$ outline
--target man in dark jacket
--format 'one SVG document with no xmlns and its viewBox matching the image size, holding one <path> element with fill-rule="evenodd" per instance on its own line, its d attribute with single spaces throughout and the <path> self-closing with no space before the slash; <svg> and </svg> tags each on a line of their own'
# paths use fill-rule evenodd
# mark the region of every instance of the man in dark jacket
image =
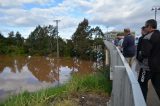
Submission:
<svg viewBox="0 0 160 106">
<path fill-rule="evenodd" d="M 148 89 L 148 80 L 152 77 L 150 77 L 151 75 L 150 70 L 148 64 L 147 65 L 145 61 L 149 61 L 147 60 L 145 60 L 142 56 L 142 48 L 143 44 L 142 46 L 143 39 L 147 33 L 146 28 L 143 26 L 141 29 L 141 33 L 142 35 L 139 39 L 137 47 L 137 53 L 136 58 L 139 65 L 140 70 L 138 70 L 139 72 L 138 81 L 140 85 L 145 101 L 146 100 Z"/>
<path fill-rule="evenodd" d="M 147 33 L 145 26 L 144 25 L 141 29 L 141 36 L 142 34 L 141 38 L 140 36 L 138 41 L 137 48 L 136 58 L 140 63 L 142 61 L 141 52 L 141 48 L 142 40 Z"/>
<path fill-rule="evenodd" d="M 135 41 L 134 36 L 131 35 L 130 30 L 131 29 L 124 29 L 124 35 L 125 35 L 122 46 L 123 48 L 123 54 L 127 61 L 128 61 L 129 65 L 131 65 L 132 57 L 134 57 L 135 53 Z"/>
<path fill-rule="evenodd" d="M 160 99 L 160 33 L 157 29 L 157 24 L 156 20 L 152 19 L 149 20 L 147 20 L 145 24 L 146 29 L 148 33 L 142 40 L 142 47 L 141 45 L 142 53 L 143 60 L 142 62 L 148 65 L 150 70 L 150 75 L 147 76 L 150 76 L 152 83 Z"/>
</svg>

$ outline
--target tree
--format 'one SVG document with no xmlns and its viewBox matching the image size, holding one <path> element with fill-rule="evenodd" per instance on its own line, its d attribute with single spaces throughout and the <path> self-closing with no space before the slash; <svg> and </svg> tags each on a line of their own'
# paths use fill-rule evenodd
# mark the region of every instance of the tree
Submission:
<svg viewBox="0 0 160 106">
<path fill-rule="evenodd" d="M 4 37 L 0 31 L 0 39 L 4 39 Z"/>
<path fill-rule="evenodd" d="M 32 33 L 28 36 L 30 37 L 28 38 L 26 43 L 29 49 L 29 53 L 31 54 L 46 55 L 50 54 L 54 54 L 55 51 L 56 53 L 56 31 L 55 27 L 51 25 L 47 26 L 43 26 L 42 28 L 39 24 L 39 26 L 37 26 L 33 32 L 30 32 Z"/>
<path fill-rule="evenodd" d="M 38 26 L 37 26 L 33 32 L 30 32 L 32 33 L 28 36 L 30 37 L 28 38 L 26 43 L 29 49 L 29 53 L 33 54 L 37 53 L 39 55 L 43 54 L 44 49 L 46 49 L 48 45 L 47 40 L 48 40 L 47 37 L 48 37 L 47 33 L 48 33 L 44 27 L 41 27 L 40 25 Z"/>
<path fill-rule="evenodd" d="M 49 37 L 50 41 L 49 39 L 50 43 L 50 52 L 53 53 L 51 52 L 55 51 L 56 39 L 56 27 L 52 26 L 54 25 L 49 25 L 47 28 L 49 35 Z"/>
<path fill-rule="evenodd" d="M 71 39 L 67 39 L 66 42 L 67 42 L 66 45 L 65 52 L 65 56 L 69 56 L 73 57 L 74 56 L 73 52 L 74 54 L 73 49 L 74 51 L 74 45 Z"/>
<path fill-rule="evenodd" d="M 72 38 L 74 45 L 74 50 L 73 50 L 77 56 L 81 56 L 79 57 L 84 58 L 86 59 L 88 57 L 87 54 L 90 50 L 91 49 L 91 45 L 90 41 L 92 37 L 90 33 L 90 28 L 89 23 L 87 19 L 85 19 L 80 23 L 79 23 L 78 27 L 75 32 L 72 36 Z"/>
<path fill-rule="evenodd" d="M 69 52 L 65 50 L 68 48 L 67 45 L 67 44 L 62 38 L 58 37 L 59 45 L 59 50 L 60 56 L 67 56 L 69 55 L 65 52 Z"/>
<path fill-rule="evenodd" d="M 95 35 L 95 38 L 103 38 L 104 36 L 104 34 L 101 29 L 97 26 L 96 27 L 91 29 L 92 36 L 93 35 Z"/>
<path fill-rule="evenodd" d="M 104 34 L 101 29 L 97 26 L 96 27 L 91 29 L 91 33 L 93 37 L 93 34 L 95 36 L 94 41 L 94 46 L 100 45 L 104 45 L 103 41 L 104 35 Z"/>
<path fill-rule="evenodd" d="M 15 36 L 13 31 L 12 31 L 8 33 L 9 37 L 8 35 L 8 39 L 7 42 L 8 40 L 8 45 L 15 45 L 16 44 L 15 40 Z"/>
<path fill-rule="evenodd" d="M 24 42 L 24 38 L 20 36 L 22 35 L 17 31 L 15 35 L 16 43 L 16 44 L 18 47 L 22 47 Z"/>
<path fill-rule="evenodd" d="M 9 37 L 7 38 L 13 38 L 14 36 L 14 32 L 12 31 L 8 33 Z"/>
<path fill-rule="evenodd" d="M 6 50 L 6 46 L 8 44 L 4 41 L 6 41 L 5 37 L 1 34 L 3 33 L 0 33 L 0 54 L 5 54 Z"/>
</svg>

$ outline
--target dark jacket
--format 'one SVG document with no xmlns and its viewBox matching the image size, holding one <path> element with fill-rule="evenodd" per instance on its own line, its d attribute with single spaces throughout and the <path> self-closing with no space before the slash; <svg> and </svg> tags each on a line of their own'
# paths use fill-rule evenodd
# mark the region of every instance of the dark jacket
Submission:
<svg viewBox="0 0 160 106">
<path fill-rule="evenodd" d="M 119 39 L 115 39 L 114 41 L 114 45 L 117 46 L 118 46 Z"/>
<path fill-rule="evenodd" d="M 123 44 L 122 45 L 123 49 L 123 53 L 124 57 L 133 57 L 135 54 L 135 41 L 134 36 L 130 35 L 128 35 L 124 37 Z"/>
<path fill-rule="evenodd" d="M 139 38 L 137 46 L 136 59 L 140 62 L 142 62 L 142 58 L 143 60 L 141 53 L 142 40 L 143 39 L 145 35 L 143 35 Z"/>
<path fill-rule="evenodd" d="M 149 67 L 152 72 L 160 72 L 160 32 L 157 30 L 154 31 L 148 34 L 143 38 L 142 43 L 142 54 L 143 58 L 147 58 L 148 59 L 148 63 Z"/>
</svg>

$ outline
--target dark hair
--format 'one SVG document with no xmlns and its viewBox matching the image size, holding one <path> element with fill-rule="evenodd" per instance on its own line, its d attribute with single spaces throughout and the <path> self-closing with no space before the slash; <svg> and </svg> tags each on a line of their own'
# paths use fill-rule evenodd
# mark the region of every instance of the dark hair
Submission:
<svg viewBox="0 0 160 106">
<path fill-rule="evenodd" d="M 151 20 L 147 20 L 146 23 L 146 27 L 150 26 L 155 29 L 157 29 L 157 21 L 153 19 L 149 19 Z"/>
<path fill-rule="evenodd" d="M 144 26 L 140 28 L 142 29 L 143 30 L 147 27 Z"/>
<path fill-rule="evenodd" d="M 130 33 L 130 29 L 129 28 L 125 28 L 124 31 L 126 33 Z"/>
<path fill-rule="evenodd" d="M 121 36 L 121 34 L 119 33 L 117 33 L 117 36 Z"/>
</svg>

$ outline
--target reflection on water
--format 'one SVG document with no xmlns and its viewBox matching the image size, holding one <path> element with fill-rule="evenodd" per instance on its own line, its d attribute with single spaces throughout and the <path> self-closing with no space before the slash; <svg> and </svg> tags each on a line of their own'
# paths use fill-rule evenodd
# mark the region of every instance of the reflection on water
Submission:
<svg viewBox="0 0 160 106">
<path fill-rule="evenodd" d="M 57 59 L 46 57 L 19 57 L 21 56 L 14 57 L 4 56 L 0 56 L 0 100 L 2 96 L 3 95 L 8 92 L 13 92 L 18 93 L 18 92 L 26 90 L 31 91 L 35 91 L 35 90 L 51 86 L 54 86 L 58 84 L 62 84 L 69 80 L 70 77 L 72 73 L 76 72 L 77 73 L 85 74 L 86 73 L 91 72 L 94 70 L 93 67 L 93 62 L 86 61 L 82 61 L 77 59 L 66 59 L 60 58 L 62 59 Z"/>
</svg>

